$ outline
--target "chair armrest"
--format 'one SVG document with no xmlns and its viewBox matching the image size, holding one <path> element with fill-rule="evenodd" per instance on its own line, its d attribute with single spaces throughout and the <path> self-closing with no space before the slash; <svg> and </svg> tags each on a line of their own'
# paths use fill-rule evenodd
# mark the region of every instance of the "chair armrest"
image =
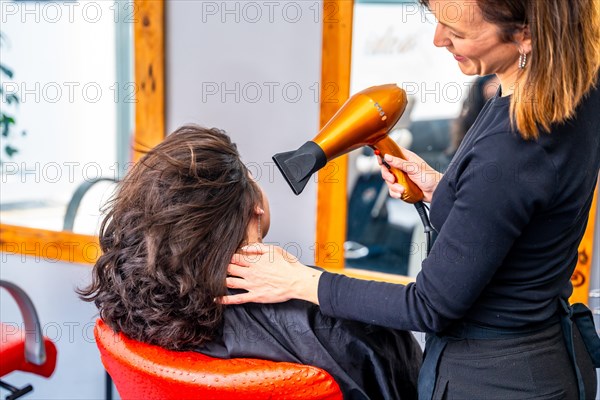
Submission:
<svg viewBox="0 0 600 400">
<path fill-rule="evenodd" d="M 41 365 L 45 363 L 46 359 L 45 342 L 42 333 L 40 322 L 35 308 L 29 296 L 18 286 L 8 281 L 0 280 L 0 286 L 8 291 L 15 300 L 23 317 L 25 328 L 25 357 L 28 362 L 37 365 Z"/>
</svg>

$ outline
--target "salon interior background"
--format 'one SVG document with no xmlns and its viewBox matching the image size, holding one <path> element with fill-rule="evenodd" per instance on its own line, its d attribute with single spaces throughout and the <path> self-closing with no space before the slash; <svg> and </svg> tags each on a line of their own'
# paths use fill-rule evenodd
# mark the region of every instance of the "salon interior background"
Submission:
<svg viewBox="0 0 600 400">
<path fill-rule="evenodd" d="M 133 76 L 133 25 L 137 8 L 131 1 L 0 1 L 1 63 L 12 69 L 13 77 L 2 76 L 3 92 L 20 96 L 19 106 L 2 101 L 2 110 L 16 116 L 10 135 L 1 137 L 3 150 L 7 144 L 18 151 L 11 157 L 2 152 L 1 223 L 57 231 L 64 227 L 64 210 L 79 184 L 100 177 L 120 178 L 130 161 L 137 88 Z M 316 185 L 311 183 L 300 197 L 294 196 L 269 160 L 274 153 L 297 146 L 314 135 L 319 127 L 319 95 L 321 75 L 321 44 L 323 21 L 329 17 L 320 0 L 269 2 L 165 1 L 165 128 L 168 133 L 183 123 L 193 122 L 225 129 L 237 143 L 246 161 L 270 196 L 274 223 L 268 239 L 285 246 L 309 264 L 314 260 Z M 56 259 L 61 250 L 49 242 L 29 243 L 7 248 L 0 255 L 0 277 L 22 286 L 32 298 L 38 310 L 45 334 L 56 342 L 59 356 L 56 372 L 50 380 L 15 372 L 9 379 L 16 386 L 32 383 L 36 391 L 28 398 L 61 399 L 96 399 L 104 397 L 104 374 L 91 331 L 97 314 L 94 306 L 80 302 L 72 290 L 90 280 L 90 265 Z M 422 19 L 415 2 L 363 1 L 355 4 L 352 93 L 382 80 L 401 82 L 419 98 L 412 115 L 415 120 L 456 117 L 469 80 L 441 64 L 429 43 L 433 27 Z M 103 181 L 87 192 L 72 226 L 75 233 L 92 234 L 96 231 L 100 204 L 110 196 L 112 183 Z M 1 321 L 20 325 L 19 310 L 4 291 L 0 291 Z M 593 283 L 600 290 L 599 260 L 595 251 Z M 411 57 L 411 49 L 417 49 L 425 60 Z M 397 68 L 405 68 L 411 75 L 398 76 Z M 96 247 L 90 244 L 88 257 L 95 257 Z M 385 7 L 401 7 L 393 12 Z"/>
</svg>

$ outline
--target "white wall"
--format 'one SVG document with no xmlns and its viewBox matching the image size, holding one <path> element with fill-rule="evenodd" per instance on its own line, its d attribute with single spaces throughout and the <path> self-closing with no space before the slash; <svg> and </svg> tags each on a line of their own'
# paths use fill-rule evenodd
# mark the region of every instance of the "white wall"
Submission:
<svg viewBox="0 0 600 400">
<path fill-rule="evenodd" d="M 56 369 L 53 375 L 48 379 L 28 373 L 14 372 L 3 377 L 3 380 L 19 388 L 31 383 L 35 391 L 27 395 L 26 399 L 61 399 L 104 399 L 104 372 L 93 336 L 93 327 L 97 314 L 94 304 L 84 303 L 78 299 L 74 289 L 85 285 L 90 281 L 91 266 L 60 262 L 50 259 L 0 253 L 0 279 L 9 281 L 18 285 L 30 296 L 37 310 L 44 334 L 54 342 L 58 352 Z M 6 290 L 0 290 L 0 321 L 11 326 L 22 326 L 22 317 L 16 304 Z M 4 398 L 9 392 L 1 390 L 0 397 Z"/>
<path fill-rule="evenodd" d="M 190 122 L 226 130 L 237 144 L 244 161 L 251 169 L 270 198 L 272 214 L 272 226 L 266 241 L 279 242 L 307 263 L 314 262 L 315 212 L 316 196 L 314 183 L 309 184 L 300 196 L 295 196 L 272 162 L 271 157 L 276 153 L 295 149 L 317 133 L 319 115 L 318 90 L 320 78 L 321 28 L 321 1 L 306 1 L 225 1 L 170 1 L 166 3 L 166 91 L 167 129 L 170 133 L 179 126 Z"/>
</svg>

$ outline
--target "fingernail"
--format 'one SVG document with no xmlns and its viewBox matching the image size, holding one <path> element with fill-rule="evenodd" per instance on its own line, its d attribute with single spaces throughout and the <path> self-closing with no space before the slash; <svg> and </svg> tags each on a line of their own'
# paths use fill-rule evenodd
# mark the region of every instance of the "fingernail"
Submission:
<svg viewBox="0 0 600 400">
<path fill-rule="evenodd" d="M 387 154 L 384 157 L 386 161 L 392 161 L 393 157 L 391 155 Z"/>
</svg>

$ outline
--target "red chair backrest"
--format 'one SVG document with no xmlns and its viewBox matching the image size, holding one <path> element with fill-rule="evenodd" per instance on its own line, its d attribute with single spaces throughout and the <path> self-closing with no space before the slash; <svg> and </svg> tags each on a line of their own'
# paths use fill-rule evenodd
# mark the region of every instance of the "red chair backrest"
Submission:
<svg viewBox="0 0 600 400">
<path fill-rule="evenodd" d="M 232 399 L 241 400 L 282 399 L 297 400 L 343 400 L 342 395 L 338 385 L 328 373 L 318 368 L 299 364 L 252 359 L 218 359 L 194 352 L 177 352 L 132 340 L 121 334 L 115 334 L 100 318 L 95 325 L 95 336 L 103 364 L 111 376 L 122 399 L 148 399 L 175 400 L 184 399 L 223 400 Z"/>
</svg>

